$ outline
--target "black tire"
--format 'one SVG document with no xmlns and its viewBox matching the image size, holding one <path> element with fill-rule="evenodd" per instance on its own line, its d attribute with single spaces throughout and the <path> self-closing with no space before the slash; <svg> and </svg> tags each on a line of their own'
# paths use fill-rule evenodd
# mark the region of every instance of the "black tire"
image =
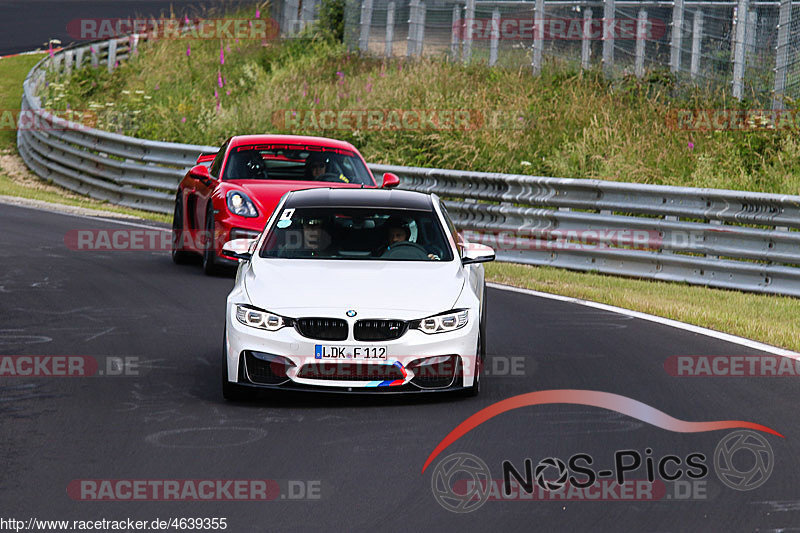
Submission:
<svg viewBox="0 0 800 533">
<path fill-rule="evenodd" d="M 252 399 L 254 395 L 252 391 L 228 380 L 228 376 L 227 357 L 225 347 L 226 346 L 225 339 L 226 334 L 225 332 L 223 338 L 222 357 L 221 368 L 222 394 L 225 399 L 231 401 L 246 401 Z"/>
<path fill-rule="evenodd" d="M 190 252 L 184 251 L 180 245 L 183 241 L 183 230 L 184 232 L 183 220 L 182 203 L 179 194 L 176 200 L 173 216 L 172 233 L 171 256 L 174 263 L 179 264 L 188 264 L 194 261 L 196 256 Z"/>
<path fill-rule="evenodd" d="M 216 244 L 215 227 L 215 222 L 213 210 L 209 207 L 206 217 L 206 230 L 205 249 L 203 253 L 203 257 L 202 264 L 205 274 L 212 276 L 222 274 L 222 269 L 218 263 L 217 256 L 215 248 Z"/>
</svg>

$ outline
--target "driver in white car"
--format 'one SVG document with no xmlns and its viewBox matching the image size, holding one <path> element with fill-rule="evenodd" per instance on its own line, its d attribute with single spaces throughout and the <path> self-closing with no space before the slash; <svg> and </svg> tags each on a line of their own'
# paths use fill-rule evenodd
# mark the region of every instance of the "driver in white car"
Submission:
<svg viewBox="0 0 800 533">
<path fill-rule="evenodd" d="M 407 224 L 397 218 L 390 218 L 384 225 L 387 229 L 388 244 L 381 250 L 379 255 L 382 255 L 388 252 L 392 247 L 394 245 L 401 242 L 409 241 L 411 235 L 411 231 Z M 441 260 L 436 254 L 429 253 L 428 258 L 432 260 Z"/>
</svg>

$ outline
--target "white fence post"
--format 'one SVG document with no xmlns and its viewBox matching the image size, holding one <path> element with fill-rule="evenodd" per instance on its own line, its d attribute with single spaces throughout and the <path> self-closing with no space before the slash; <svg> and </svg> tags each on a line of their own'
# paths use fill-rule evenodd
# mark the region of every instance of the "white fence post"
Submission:
<svg viewBox="0 0 800 533">
<path fill-rule="evenodd" d="M 301 27 L 304 29 L 309 25 L 313 23 L 314 19 L 315 4 L 313 0 L 303 0 L 300 12 Z"/>
<path fill-rule="evenodd" d="M 426 2 L 420 1 L 417 8 L 418 13 L 417 22 L 417 28 L 416 35 L 417 43 L 415 48 L 417 56 L 421 57 L 423 53 L 425 25 L 426 17 Z"/>
<path fill-rule="evenodd" d="M 644 76 L 644 61 L 646 49 L 647 27 L 648 22 L 647 13 L 644 9 L 640 9 L 638 14 L 637 23 L 635 65 L 635 73 L 636 77 L 641 78 Z"/>
<path fill-rule="evenodd" d="M 110 39 L 108 42 L 108 47 L 107 68 L 109 73 L 113 71 L 115 67 L 116 61 L 116 55 L 117 43 L 115 39 Z"/>
<path fill-rule="evenodd" d="M 360 27 L 359 50 L 366 52 L 368 48 L 371 22 L 372 18 L 373 4 L 373 0 L 362 0 L 361 6 Z"/>
<path fill-rule="evenodd" d="M 489 63 L 490 68 L 496 64 L 498 57 L 498 44 L 500 36 L 500 12 L 498 8 L 495 8 L 492 13 L 490 50 Z"/>
<path fill-rule="evenodd" d="M 73 61 L 73 50 L 68 50 L 64 52 L 64 72 L 68 75 L 72 73 Z"/>
<path fill-rule="evenodd" d="M 792 0 L 781 0 L 780 6 L 779 19 L 777 30 L 776 60 L 773 98 L 772 107 L 773 110 L 781 110 L 784 106 L 783 99 L 785 92 L 785 87 L 787 74 L 789 43 L 789 32 L 791 28 L 792 20 Z"/>
<path fill-rule="evenodd" d="M 99 45 L 97 44 L 92 44 L 91 46 L 90 44 L 91 54 L 91 66 L 95 68 L 99 66 L 99 54 L 98 49 Z"/>
<path fill-rule="evenodd" d="M 581 53 L 581 69 L 590 69 L 591 53 L 591 26 L 593 13 L 591 8 L 589 8 L 584 10 L 583 19 Z"/>
<path fill-rule="evenodd" d="M 534 38 L 532 64 L 532 74 L 535 76 L 540 74 L 542 66 L 544 28 L 545 22 L 545 15 L 544 0 L 535 0 L 534 23 Z"/>
<path fill-rule="evenodd" d="M 79 70 L 82 66 L 83 61 L 85 53 L 85 48 L 81 47 L 76 50 L 76 54 L 75 65 L 76 70 Z"/>
<path fill-rule="evenodd" d="M 692 80 L 696 78 L 699 72 L 702 47 L 704 17 L 702 9 L 697 9 L 694 13 L 693 22 L 692 45 L 692 50 L 690 72 Z"/>
<path fill-rule="evenodd" d="M 411 0 L 409 7 L 408 29 L 407 40 L 407 57 L 413 57 L 416 53 L 416 42 L 418 18 L 418 8 L 419 0 Z"/>
<path fill-rule="evenodd" d="M 284 7 L 284 19 L 283 26 L 281 29 L 283 35 L 290 37 L 294 36 L 297 32 L 296 23 L 297 23 L 298 7 L 298 0 L 285 0 Z"/>
<path fill-rule="evenodd" d="M 745 42 L 745 50 L 747 55 L 751 56 L 755 54 L 756 44 L 756 39 L 758 20 L 758 16 L 756 10 L 752 9 L 748 11 L 748 15 Z"/>
<path fill-rule="evenodd" d="M 453 61 L 457 61 L 458 59 L 461 40 L 460 35 L 462 31 L 463 22 L 460 18 L 460 7 L 457 3 L 453 8 L 452 16 L 451 35 L 451 56 Z"/>
<path fill-rule="evenodd" d="M 472 33 L 473 31 L 473 25 L 475 14 L 475 0 L 466 0 L 465 19 L 464 24 L 465 32 L 463 36 L 463 40 L 462 59 L 465 63 L 469 63 L 471 59 L 471 53 L 473 37 Z"/>
<path fill-rule="evenodd" d="M 749 0 L 739 0 L 736 12 L 734 38 L 734 55 L 733 66 L 732 95 L 738 99 L 742 99 L 743 89 L 743 81 L 745 65 L 745 42 L 747 19 L 747 14 L 749 10 Z"/>
<path fill-rule="evenodd" d="M 681 68 L 682 44 L 682 38 L 684 18 L 684 4 L 683 0 L 674 0 L 672 23 L 670 69 L 673 72 L 679 72 Z"/>
<path fill-rule="evenodd" d="M 603 49 L 602 55 L 603 71 L 605 76 L 610 78 L 613 73 L 614 53 L 614 30 L 615 0 L 604 0 L 604 14 L 602 27 Z"/>
<path fill-rule="evenodd" d="M 392 52 L 394 33 L 395 1 L 390 1 L 387 8 L 386 28 L 385 45 L 385 56 L 388 58 L 392 56 Z"/>
</svg>

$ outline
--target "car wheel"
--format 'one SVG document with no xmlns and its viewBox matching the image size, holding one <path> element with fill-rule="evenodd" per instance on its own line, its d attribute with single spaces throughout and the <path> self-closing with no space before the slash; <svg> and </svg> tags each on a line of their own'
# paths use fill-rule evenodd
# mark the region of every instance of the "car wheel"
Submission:
<svg viewBox="0 0 800 533">
<path fill-rule="evenodd" d="M 171 257 L 174 263 L 179 264 L 189 264 L 196 256 L 190 252 L 184 251 L 181 245 L 184 237 L 183 233 L 184 229 L 183 224 L 183 220 L 182 203 L 179 195 L 176 201 L 173 215 L 172 232 Z"/>
<path fill-rule="evenodd" d="M 253 395 L 252 391 L 228 380 L 228 370 L 226 349 L 225 340 L 226 332 L 223 337 L 222 358 L 221 366 L 222 392 L 224 399 L 232 401 L 244 401 L 252 399 Z"/>
<path fill-rule="evenodd" d="M 217 262 L 216 245 L 215 222 L 213 210 L 209 208 L 206 217 L 206 230 L 205 249 L 203 253 L 203 260 L 202 264 L 205 274 L 210 275 L 216 275 L 221 273 L 221 268 Z"/>
</svg>

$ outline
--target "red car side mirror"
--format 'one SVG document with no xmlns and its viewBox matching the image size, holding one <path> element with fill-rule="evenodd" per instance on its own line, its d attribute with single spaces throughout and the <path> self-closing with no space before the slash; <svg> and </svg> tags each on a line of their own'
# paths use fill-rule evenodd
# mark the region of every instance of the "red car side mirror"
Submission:
<svg viewBox="0 0 800 533">
<path fill-rule="evenodd" d="M 400 184 L 400 180 L 398 176 L 393 173 L 388 173 L 388 172 L 383 175 L 383 181 L 381 187 L 384 188 L 392 188 L 396 187 Z"/>
<path fill-rule="evenodd" d="M 190 176 L 197 179 L 203 180 L 207 180 L 212 179 L 208 169 L 205 165 L 200 164 L 191 168 L 189 172 Z"/>
</svg>

